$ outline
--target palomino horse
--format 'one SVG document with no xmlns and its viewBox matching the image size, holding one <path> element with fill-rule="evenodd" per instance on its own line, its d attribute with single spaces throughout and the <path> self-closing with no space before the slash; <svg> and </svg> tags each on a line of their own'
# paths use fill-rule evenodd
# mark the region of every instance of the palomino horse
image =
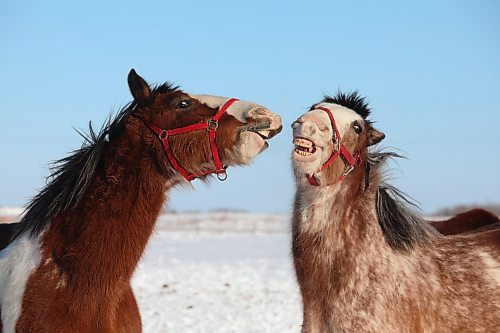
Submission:
<svg viewBox="0 0 500 333">
<path fill-rule="evenodd" d="M 134 101 L 125 108 L 98 134 L 92 132 L 85 145 L 70 156 L 62 159 L 50 182 L 29 204 L 16 237 L 0 254 L 0 299 L 3 333 L 24 332 L 141 332 L 141 320 L 130 283 L 131 277 L 149 239 L 169 188 L 195 178 L 204 178 L 212 172 L 224 179 L 226 166 L 247 164 L 269 144 L 265 141 L 281 131 L 281 118 L 258 104 L 220 97 L 187 94 L 169 84 L 164 84 L 152 89 L 133 69 L 127 78 Z"/>
<path fill-rule="evenodd" d="M 373 151 L 368 148 L 384 139 L 384 134 L 376 130 L 366 118 L 370 111 L 364 99 L 355 94 L 339 94 L 334 97 L 326 97 L 293 123 L 295 149 L 292 156 L 297 188 L 294 207 L 292 248 L 296 273 L 302 296 L 304 313 L 303 332 L 496 332 L 500 326 L 500 229 L 474 234 L 443 237 L 407 206 L 408 202 L 404 194 L 384 181 L 383 166 L 387 159 L 398 155 L 389 152 Z"/>
</svg>

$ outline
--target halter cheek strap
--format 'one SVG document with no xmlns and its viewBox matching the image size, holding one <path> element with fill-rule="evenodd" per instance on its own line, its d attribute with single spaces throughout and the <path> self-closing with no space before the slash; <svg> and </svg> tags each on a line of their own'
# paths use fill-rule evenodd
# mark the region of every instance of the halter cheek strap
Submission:
<svg viewBox="0 0 500 333">
<path fill-rule="evenodd" d="M 340 175 L 334 183 L 335 184 L 343 180 L 349 173 L 353 171 L 356 166 L 360 166 L 362 163 L 362 159 L 358 151 L 351 155 L 345 146 L 341 142 L 341 136 L 332 113 L 329 109 L 325 107 L 320 106 L 316 108 L 322 110 L 328 114 L 332 127 L 334 131 L 334 141 L 337 146 L 332 153 L 331 157 L 314 173 L 318 173 L 322 171 L 332 164 L 339 156 L 342 156 L 345 164 L 347 165 L 345 170 L 342 175 Z M 314 174 L 306 174 L 306 177 L 311 185 L 316 186 L 320 185 Z"/>
<path fill-rule="evenodd" d="M 227 167 L 222 164 L 216 143 L 216 132 L 219 126 L 218 121 L 231 105 L 239 99 L 231 98 L 222 106 L 212 118 L 207 121 L 182 127 L 166 130 L 162 129 L 158 126 L 143 119 L 143 121 L 147 127 L 157 134 L 162 144 L 168 159 L 173 168 L 181 174 L 186 180 L 190 181 L 212 173 L 217 174 L 217 178 L 222 181 L 227 179 L 226 171 Z M 214 170 L 198 175 L 191 173 L 182 166 L 174 155 L 169 142 L 169 137 L 190 132 L 198 131 L 201 130 L 206 130 L 208 133 L 211 151 L 214 162 L 215 168 Z"/>
</svg>

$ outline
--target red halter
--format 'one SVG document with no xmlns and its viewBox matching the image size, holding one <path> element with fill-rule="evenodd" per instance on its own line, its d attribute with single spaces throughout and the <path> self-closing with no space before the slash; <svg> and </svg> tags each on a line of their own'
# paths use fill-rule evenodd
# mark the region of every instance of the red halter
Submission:
<svg viewBox="0 0 500 333">
<path fill-rule="evenodd" d="M 341 136 L 336 125 L 335 120 L 332 113 L 328 108 L 320 106 L 316 108 L 324 111 L 328 114 L 332 126 L 334 131 L 335 139 L 337 146 L 330 157 L 321 167 L 321 168 L 315 172 L 317 173 L 321 172 L 334 162 L 339 156 L 342 156 L 347 166 L 343 174 L 336 180 L 335 184 L 343 180 L 356 166 L 360 166 L 362 162 L 359 152 L 355 152 L 355 154 L 351 155 L 345 146 L 341 142 Z M 320 186 L 318 181 L 313 175 L 305 174 L 310 184 L 314 186 Z"/>
<path fill-rule="evenodd" d="M 234 102 L 239 100 L 235 98 L 231 98 L 222 106 L 212 118 L 208 121 L 177 128 L 166 130 L 162 129 L 156 125 L 143 120 L 147 127 L 157 134 L 161 141 L 170 163 L 176 171 L 178 171 L 186 180 L 191 181 L 197 178 L 213 173 L 217 174 L 217 178 L 222 181 L 227 180 L 226 168 L 228 167 L 223 165 L 220 159 L 216 143 L 216 131 L 219 125 L 218 121 L 221 117 Z M 195 175 L 183 168 L 175 157 L 170 147 L 169 141 L 169 137 L 181 134 L 197 131 L 199 130 L 205 130 L 208 132 L 209 136 L 210 145 L 215 166 L 215 170 L 198 175 Z"/>
</svg>

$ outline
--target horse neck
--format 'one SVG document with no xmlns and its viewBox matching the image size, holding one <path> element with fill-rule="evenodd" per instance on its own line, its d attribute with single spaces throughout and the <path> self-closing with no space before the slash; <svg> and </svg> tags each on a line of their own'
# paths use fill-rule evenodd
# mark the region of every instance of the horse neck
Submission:
<svg viewBox="0 0 500 333">
<path fill-rule="evenodd" d="M 152 233 L 157 218 L 166 196 L 166 189 L 174 182 L 161 174 L 150 147 L 146 147 L 138 135 L 130 134 L 131 130 L 124 129 L 123 133 L 109 144 L 94 182 L 76 208 L 53 219 L 42 240 L 42 252 L 57 263 L 75 285 L 80 283 L 84 289 L 92 285 L 96 292 L 112 290 L 115 283 L 128 282 L 139 260 Z"/>
<path fill-rule="evenodd" d="M 387 244 L 377 220 L 376 207 L 376 184 L 370 184 L 370 188 L 365 191 L 363 182 L 364 174 L 360 171 L 350 175 L 341 182 L 331 186 L 323 187 L 307 186 L 298 188 L 295 200 L 295 209 L 293 227 L 295 245 L 304 258 L 311 254 L 315 258 L 310 261 L 316 263 L 323 268 L 343 270 L 358 266 L 366 266 L 375 265 L 375 257 L 394 256 L 393 252 Z"/>
</svg>

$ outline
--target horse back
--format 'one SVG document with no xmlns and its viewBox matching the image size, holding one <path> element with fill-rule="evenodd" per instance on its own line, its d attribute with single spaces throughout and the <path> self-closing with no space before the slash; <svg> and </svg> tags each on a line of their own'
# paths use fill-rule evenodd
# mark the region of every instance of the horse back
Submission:
<svg viewBox="0 0 500 333">
<path fill-rule="evenodd" d="M 473 209 L 459 214 L 445 221 L 434 221 L 430 222 L 442 235 L 451 235 L 472 232 L 477 232 L 490 225 L 500 222 L 498 216 L 486 210 L 478 208 L 479 209 Z"/>
<path fill-rule="evenodd" d="M 492 224 L 491 224 L 480 228 L 472 232 L 481 233 L 489 231 L 500 230 L 500 222 Z M 471 231 L 470 233 L 472 233 Z"/>
<path fill-rule="evenodd" d="M 500 271 L 500 223 L 496 223 L 485 227 L 480 231 L 473 233 L 468 234 L 463 236 L 471 240 L 478 245 L 479 248 L 483 249 L 496 260 Z"/>
</svg>

